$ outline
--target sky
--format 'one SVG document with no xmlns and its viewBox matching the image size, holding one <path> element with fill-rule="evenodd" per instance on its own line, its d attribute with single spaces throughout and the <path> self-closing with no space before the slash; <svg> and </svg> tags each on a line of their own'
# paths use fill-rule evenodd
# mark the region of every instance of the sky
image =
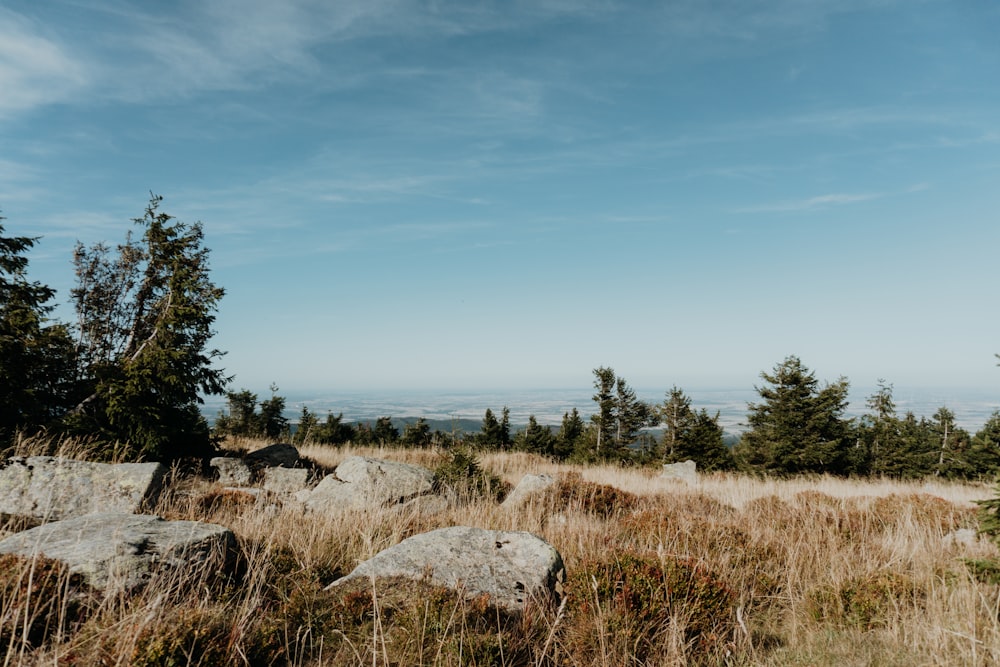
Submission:
<svg viewBox="0 0 1000 667">
<path fill-rule="evenodd" d="M 591 387 L 594 367 L 611 366 L 635 387 L 750 387 L 788 355 L 795 355 L 823 381 L 845 376 L 855 385 L 1000 388 L 998 287 L 1000 268 L 1000 5 L 992 0 L 535 0 L 520 2 L 349 0 L 195 0 L 170 2 L 0 0 L 0 207 L 7 234 L 42 237 L 30 255 L 29 277 L 54 287 L 64 305 L 73 286 L 73 244 L 120 243 L 154 192 L 165 197 L 161 209 L 186 223 L 202 222 L 214 281 L 227 290 L 217 314 L 215 346 L 228 352 L 220 362 L 238 386 L 264 394 L 273 382 L 283 391 Z"/>
</svg>

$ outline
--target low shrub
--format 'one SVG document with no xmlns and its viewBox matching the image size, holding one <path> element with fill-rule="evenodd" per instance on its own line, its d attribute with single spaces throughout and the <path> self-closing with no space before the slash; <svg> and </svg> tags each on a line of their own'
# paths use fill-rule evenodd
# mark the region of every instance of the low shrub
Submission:
<svg viewBox="0 0 1000 667">
<path fill-rule="evenodd" d="M 28 558 L 10 554 L 0 555 L 0 659 L 40 645 L 50 637 L 69 633 L 83 622 L 87 613 L 87 607 L 80 589 L 83 582 L 80 575 L 70 573 L 62 562 L 42 557 Z"/>
<path fill-rule="evenodd" d="M 469 449 L 459 447 L 448 452 L 434 470 L 434 487 L 437 492 L 449 491 L 466 501 L 479 498 L 485 498 L 500 502 L 510 490 L 510 486 L 502 478 L 483 468 L 477 456 Z"/>
<path fill-rule="evenodd" d="M 911 607 L 923 598 L 923 593 L 917 589 L 911 578 L 901 573 L 884 570 L 853 577 L 839 584 L 817 587 L 807 594 L 807 609 L 814 620 L 842 626 L 850 626 L 865 630 L 888 626 L 892 620 L 891 613 L 901 608 Z"/>
<path fill-rule="evenodd" d="M 710 571 L 694 559 L 625 552 L 610 560 L 588 560 L 578 565 L 567 580 L 566 589 L 570 630 L 564 635 L 564 647 L 580 664 L 596 664 L 607 658 L 629 660 L 629 664 L 661 664 L 682 659 L 693 662 L 709 662 L 717 658 L 733 635 L 735 597 L 732 591 Z"/>
<path fill-rule="evenodd" d="M 635 495 L 612 486 L 587 481 L 577 472 L 569 472 L 559 477 L 552 492 L 554 501 L 558 507 L 576 509 L 605 519 L 634 510 L 639 507 L 639 497 Z"/>
</svg>

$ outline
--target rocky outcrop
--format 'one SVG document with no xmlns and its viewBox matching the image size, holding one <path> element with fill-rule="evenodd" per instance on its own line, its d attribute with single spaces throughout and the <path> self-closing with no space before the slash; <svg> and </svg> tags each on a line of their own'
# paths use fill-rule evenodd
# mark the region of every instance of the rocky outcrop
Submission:
<svg viewBox="0 0 1000 667">
<path fill-rule="evenodd" d="M 299 451 L 292 444 L 281 443 L 270 445 L 248 453 L 244 459 L 253 471 L 273 467 L 282 467 L 291 468 L 296 466 L 300 459 Z"/>
<path fill-rule="evenodd" d="M 313 471 L 305 468 L 294 468 L 274 467 L 263 470 L 263 486 L 264 490 L 281 495 L 292 495 L 308 487 L 312 478 Z"/>
<path fill-rule="evenodd" d="M 679 463 L 663 464 L 661 477 L 680 480 L 691 484 L 698 483 L 697 464 L 692 460 L 687 460 Z"/>
<path fill-rule="evenodd" d="M 224 486 L 245 486 L 251 484 L 252 480 L 252 472 L 249 466 L 242 458 L 230 457 L 215 457 L 210 460 L 209 464 L 216 472 L 219 483 Z"/>
<path fill-rule="evenodd" d="M 528 502 L 531 497 L 538 495 L 555 484 L 555 480 L 552 476 L 545 474 L 525 474 L 517 485 L 508 495 L 501 504 L 504 507 L 511 508 L 518 507 Z"/>
<path fill-rule="evenodd" d="M 122 463 L 116 464 L 98 463 L 43 456 L 9 458 L 0 468 L 0 514 L 24 517 L 43 522 L 61 520 L 98 512 L 139 512 L 144 504 L 152 504 L 158 495 L 167 469 L 159 463 Z"/>
<path fill-rule="evenodd" d="M 434 475 L 430 470 L 414 465 L 357 456 L 352 456 L 341 463 L 332 475 L 326 477 L 303 499 L 307 508 L 314 511 L 320 511 L 353 508 L 376 507 L 404 503 L 412 498 L 433 492 Z"/>
<path fill-rule="evenodd" d="M 349 574 L 331 584 L 326 590 L 334 590 L 355 583 L 404 579 L 448 587 L 469 598 L 488 595 L 492 605 L 511 611 L 520 611 L 529 600 L 540 601 L 559 598 L 565 570 L 561 556 L 554 547 L 532 533 L 488 530 L 478 528 L 457 526 L 435 530 L 408 538 L 359 565 Z"/>
<path fill-rule="evenodd" d="M 300 456 L 298 450 L 290 444 L 279 443 L 270 445 L 251 452 L 242 457 L 228 456 L 211 458 L 209 464 L 216 472 L 218 480 L 223 486 L 246 486 L 259 482 L 266 477 L 269 470 L 295 468 L 300 462 Z"/>
<path fill-rule="evenodd" d="M 71 573 L 80 573 L 87 584 L 96 589 L 132 590 L 144 585 L 154 574 L 167 572 L 188 576 L 224 572 L 236 559 L 236 542 L 233 533 L 222 526 L 194 521 L 167 521 L 155 516 L 118 513 L 97 513 L 42 525 L 0 540 L 0 554 L 8 553 L 28 557 L 40 555 L 64 562 Z"/>
</svg>

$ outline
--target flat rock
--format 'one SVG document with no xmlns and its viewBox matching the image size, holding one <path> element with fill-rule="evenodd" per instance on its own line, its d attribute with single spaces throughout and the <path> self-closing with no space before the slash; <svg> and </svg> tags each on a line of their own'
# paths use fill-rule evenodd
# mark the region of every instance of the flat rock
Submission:
<svg viewBox="0 0 1000 667">
<path fill-rule="evenodd" d="M 433 489 L 434 474 L 428 469 L 413 465 L 358 456 L 353 456 L 344 460 L 336 469 L 334 473 L 322 479 L 305 500 L 306 507 L 311 510 L 320 511 L 327 509 L 374 507 L 403 503 L 415 497 L 431 493 Z"/>
<path fill-rule="evenodd" d="M 113 512 L 136 513 L 146 503 L 154 502 L 160 490 L 167 468 L 158 463 L 99 463 L 44 456 L 9 458 L 0 468 L 0 514 L 26 517 L 41 521 L 56 521 L 98 512 Z"/>
<path fill-rule="evenodd" d="M 498 531 L 469 527 L 457 526 L 435 530 L 410 537 L 357 566 L 351 573 L 328 586 L 327 591 L 358 581 L 406 579 L 451 588 L 469 599 L 488 594 L 491 604 L 506 610 L 520 611 L 529 600 L 549 600 L 558 598 L 564 576 L 564 567 L 560 553 L 543 539 L 526 532 Z"/>
<path fill-rule="evenodd" d="M 293 468 L 276 467 L 263 469 L 263 488 L 270 492 L 283 495 L 293 495 L 309 486 L 311 477 L 312 471 L 304 468 Z"/>
<path fill-rule="evenodd" d="M 156 573 L 168 570 L 203 574 L 224 571 L 236 557 L 236 542 L 233 533 L 222 526 L 194 521 L 167 521 L 157 516 L 116 513 L 98 513 L 42 525 L 0 540 L 0 553 L 9 553 L 27 557 L 41 555 L 64 562 L 71 572 L 81 574 L 87 584 L 96 589 L 132 590 L 144 584 Z"/>
<path fill-rule="evenodd" d="M 552 476 L 545 474 L 525 474 L 514 488 L 508 495 L 500 505 L 509 508 L 521 506 L 528 501 L 530 497 L 541 492 L 555 484 L 555 480 Z"/>
</svg>

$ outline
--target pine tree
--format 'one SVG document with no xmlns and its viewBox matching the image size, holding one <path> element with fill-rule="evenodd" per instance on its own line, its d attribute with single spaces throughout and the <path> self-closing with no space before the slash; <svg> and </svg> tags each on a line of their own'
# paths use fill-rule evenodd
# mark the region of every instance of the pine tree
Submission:
<svg viewBox="0 0 1000 667">
<path fill-rule="evenodd" d="M 8 440 L 17 429 L 37 430 L 62 415 L 74 402 L 75 351 L 66 326 L 47 319 L 53 307 L 49 303 L 54 296 L 54 290 L 37 282 L 30 282 L 27 277 L 28 258 L 24 254 L 36 244 L 37 238 L 4 236 L 4 227 L 0 223 L 0 442 Z"/>
<path fill-rule="evenodd" d="M 129 444 L 134 457 L 164 460 L 193 455 L 207 455 L 212 449 L 208 426 L 199 409 L 203 394 L 222 394 L 230 379 L 212 364 L 223 353 L 208 348 L 218 303 L 225 292 L 209 280 L 208 251 L 204 246 L 201 223 L 186 226 L 158 209 L 163 197 L 152 195 L 143 217 L 133 220 L 141 230 L 141 238 L 135 242 L 130 233 L 114 254 L 102 243 L 88 248 L 78 243 L 74 256 L 78 284 L 71 292 L 77 313 L 79 378 L 88 391 L 74 409 L 67 425 L 74 429 L 100 435 L 105 439 Z"/>
<path fill-rule="evenodd" d="M 724 442 L 724 431 L 718 422 L 719 412 L 713 417 L 703 408 L 699 411 L 692 410 L 690 398 L 675 385 L 668 393 L 659 411 L 659 417 L 664 428 L 664 432 L 660 447 L 662 463 L 670 463 L 694 460 L 699 468 L 706 471 L 731 469 L 734 465 L 731 452 Z"/>
<path fill-rule="evenodd" d="M 556 459 L 561 461 L 569 458 L 577 448 L 583 438 L 585 430 L 585 425 L 577 409 L 573 408 L 571 412 L 564 413 L 560 428 L 557 434 L 553 454 Z"/>
<path fill-rule="evenodd" d="M 755 388 L 764 401 L 747 405 L 749 429 L 740 440 L 739 453 L 744 463 L 759 470 L 780 474 L 790 474 L 807 472 L 818 473 L 847 474 L 849 470 L 850 424 L 842 417 L 847 404 L 848 382 L 844 378 L 820 388 L 815 376 L 793 355 L 774 367 L 772 375 L 764 372 L 760 375 L 769 385 Z"/>
</svg>

